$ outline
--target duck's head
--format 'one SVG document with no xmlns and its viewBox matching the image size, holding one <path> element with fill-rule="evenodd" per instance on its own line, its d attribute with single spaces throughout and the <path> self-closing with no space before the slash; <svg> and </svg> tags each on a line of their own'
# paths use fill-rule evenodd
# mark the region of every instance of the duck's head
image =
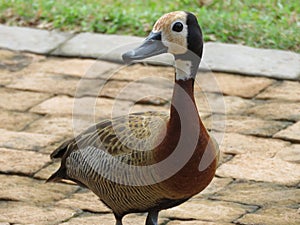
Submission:
<svg viewBox="0 0 300 225">
<path fill-rule="evenodd" d="M 134 60 L 138 60 L 165 53 L 170 53 L 174 55 L 175 59 L 176 75 L 176 79 L 184 80 L 195 77 L 202 56 L 203 48 L 202 32 L 196 18 L 192 13 L 181 11 L 176 11 L 164 15 L 155 23 L 151 32 L 142 45 L 122 55 L 124 61 L 128 63 Z"/>
</svg>

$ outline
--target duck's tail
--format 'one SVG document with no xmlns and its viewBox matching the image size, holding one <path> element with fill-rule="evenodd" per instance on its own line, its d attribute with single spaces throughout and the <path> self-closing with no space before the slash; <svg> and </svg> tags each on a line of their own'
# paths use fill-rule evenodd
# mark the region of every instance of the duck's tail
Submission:
<svg viewBox="0 0 300 225">
<path fill-rule="evenodd" d="M 58 182 L 64 179 L 68 179 L 67 175 L 66 174 L 66 168 L 64 168 L 60 167 L 57 171 L 50 176 L 46 181 L 46 183 L 51 182 Z"/>
</svg>

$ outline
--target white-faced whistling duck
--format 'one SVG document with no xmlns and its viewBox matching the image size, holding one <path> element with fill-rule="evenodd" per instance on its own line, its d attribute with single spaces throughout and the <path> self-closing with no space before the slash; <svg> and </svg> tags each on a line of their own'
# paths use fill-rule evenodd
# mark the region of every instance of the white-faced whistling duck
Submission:
<svg viewBox="0 0 300 225">
<path fill-rule="evenodd" d="M 87 187 L 98 196 L 103 203 L 113 211 L 116 221 L 116 225 L 122 225 L 122 218 L 129 213 L 148 212 L 145 225 L 157 225 L 159 211 L 176 206 L 186 201 L 201 191 L 210 183 L 214 176 L 218 161 L 218 147 L 208 133 L 199 116 L 194 97 L 194 81 L 202 55 L 203 47 L 202 32 L 194 15 L 188 12 L 178 11 L 163 15 L 155 24 L 152 31 L 141 46 L 124 54 L 122 59 L 126 62 L 143 59 L 164 53 L 174 54 L 175 64 L 175 81 L 169 116 L 159 112 L 135 113 L 103 121 L 88 129 L 74 138 L 64 143 L 51 154 L 51 158 L 61 158 L 61 167 L 47 181 L 55 182 L 65 179 L 71 180 L 82 186 Z"/>
</svg>

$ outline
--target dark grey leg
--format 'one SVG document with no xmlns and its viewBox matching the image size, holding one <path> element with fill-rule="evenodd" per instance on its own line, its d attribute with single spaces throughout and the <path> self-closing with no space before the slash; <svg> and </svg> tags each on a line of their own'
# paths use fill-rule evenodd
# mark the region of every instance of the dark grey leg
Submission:
<svg viewBox="0 0 300 225">
<path fill-rule="evenodd" d="M 159 211 L 152 211 L 148 212 L 148 213 L 146 221 L 146 225 L 158 225 L 158 215 Z"/>
<path fill-rule="evenodd" d="M 122 220 L 123 217 L 118 215 L 114 214 L 116 221 L 116 225 L 123 225 Z"/>
</svg>

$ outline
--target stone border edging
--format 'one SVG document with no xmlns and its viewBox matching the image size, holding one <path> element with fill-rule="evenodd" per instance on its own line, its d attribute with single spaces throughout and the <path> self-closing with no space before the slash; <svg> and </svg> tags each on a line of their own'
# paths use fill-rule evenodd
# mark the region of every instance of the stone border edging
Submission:
<svg viewBox="0 0 300 225">
<path fill-rule="evenodd" d="M 18 51 L 25 51 L 40 54 L 59 56 L 90 58 L 95 58 L 122 63 L 121 56 L 122 53 L 134 47 L 142 42 L 144 38 L 139 37 L 90 33 L 82 33 L 76 34 L 65 32 L 51 31 L 29 28 L 8 26 L 0 25 L 0 48 L 3 48 Z M 300 80 L 300 54 L 288 51 L 255 48 L 239 45 L 209 42 L 204 45 L 204 52 L 203 61 L 200 66 L 200 69 L 210 69 L 213 71 L 235 73 L 256 76 L 262 76 L 271 77 L 279 79 Z M 167 64 L 171 64 L 171 58 L 167 55 L 161 55 L 158 60 Z"/>
</svg>

